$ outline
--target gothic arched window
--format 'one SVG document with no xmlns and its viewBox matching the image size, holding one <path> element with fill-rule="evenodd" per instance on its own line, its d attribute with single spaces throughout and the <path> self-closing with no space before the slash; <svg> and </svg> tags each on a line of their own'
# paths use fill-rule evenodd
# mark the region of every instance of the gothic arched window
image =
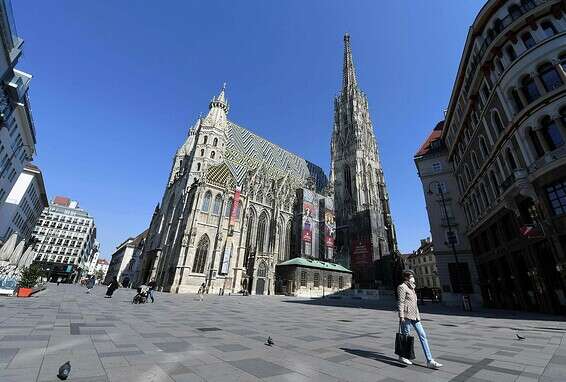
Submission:
<svg viewBox="0 0 566 382">
<path fill-rule="evenodd" d="M 474 167 L 476 171 L 478 171 L 480 167 L 479 164 L 476 153 L 473 150 L 471 155 L 472 159 L 472 162 Z"/>
<path fill-rule="evenodd" d="M 230 217 L 231 212 L 233 204 L 233 199 L 234 198 L 230 197 L 227 203 L 225 210 L 225 217 Z"/>
<path fill-rule="evenodd" d="M 200 171 L 201 167 L 201 164 L 199 163 L 197 163 L 197 171 Z"/>
<path fill-rule="evenodd" d="M 218 138 L 214 138 L 213 142 L 213 146 L 215 146 L 216 147 L 218 143 Z"/>
<path fill-rule="evenodd" d="M 267 220 L 267 216 L 264 212 L 260 217 L 257 230 L 256 239 L 256 245 L 257 251 L 258 253 L 262 253 L 264 249 L 266 234 L 267 224 L 268 224 Z"/>
<path fill-rule="evenodd" d="M 219 193 L 218 195 L 216 195 L 214 202 L 213 209 L 212 213 L 215 215 L 220 215 L 222 202 L 222 198 Z"/>
<path fill-rule="evenodd" d="M 203 149 L 201 149 L 200 154 L 200 156 L 204 156 L 205 154 L 205 150 Z"/>
<path fill-rule="evenodd" d="M 201 238 L 198 244 L 195 255 L 192 272 L 197 273 L 204 273 L 205 266 L 208 252 L 209 242 L 209 238 L 205 233 Z"/>
<path fill-rule="evenodd" d="M 513 4 L 508 8 L 508 12 L 513 20 L 517 19 L 518 18 L 522 15 L 522 12 L 520 8 L 517 4 Z"/>
<path fill-rule="evenodd" d="M 352 185 L 352 181 L 350 169 L 348 165 L 347 164 L 344 168 L 344 175 L 345 185 L 348 192 L 351 196 L 353 194 Z"/>
<path fill-rule="evenodd" d="M 211 160 L 212 159 L 215 159 L 215 151 L 212 151 L 210 155 Z"/>
<path fill-rule="evenodd" d="M 285 260 L 290 259 L 291 251 L 291 236 L 292 234 L 291 223 L 290 221 L 287 225 L 286 231 L 285 246 Z"/>
<path fill-rule="evenodd" d="M 250 210 L 250 216 L 248 217 L 247 224 L 246 242 L 244 259 L 244 263 L 243 264 L 245 268 L 248 264 L 249 257 L 252 251 L 253 233 L 253 228 L 255 217 L 254 212 Z"/>
<path fill-rule="evenodd" d="M 205 194 L 202 205 L 201 211 L 204 212 L 208 212 L 210 207 L 210 203 L 212 198 L 212 193 L 209 191 L 208 190 Z"/>
<path fill-rule="evenodd" d="M 203 139 L 203 144 L 207 144 L 208 138 L 209 137 L 205 135 Z"/>
<path fill-rule="evenodd" d="M 262 261 L 259 266 L 258 268 L 257 275 L 259 277 L 267 277 L 267 272 L 268 272 L 266 263 Z"/>
</svg>

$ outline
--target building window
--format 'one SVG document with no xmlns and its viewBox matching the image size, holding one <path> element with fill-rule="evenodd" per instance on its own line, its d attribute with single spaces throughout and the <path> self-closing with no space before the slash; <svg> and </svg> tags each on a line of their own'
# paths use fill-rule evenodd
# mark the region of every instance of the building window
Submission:
<svg viewBox="0 0 566 382">
<path fill-rule="evenodd" d="M 302 287 L 306 287 L 307 285 L 307 272 L 305 271 L 301 271 L 300 278 L 300 286 Z"/>
<path fill-rule="evenodd" d="M 441 172 L 442 168 L 441 162 L 434 162 L 432 165 L 432 171 L 435 173 Z"/>
<path fill-rule="evenodd" d="M 508 8 L 508 12 L 512 19 L 512 20 L 516 20 L 518 18 L 522 15 L 522 12 L 520 8 L 517 4 L 513 4 Z"/>
<path fill-rule="evenodd" d="M 313 287 L 318 288 L 320 285 L 320 274 L 318 273 L 314 273 L 313 278 Z"/>
<path fill-rule="evenodd" d="M 222 198 L 219 193 L 215 198 L 213 208 L 213 212 L 212 210 L 213 215 L 219 215 L 220 213 L 222 201 Z"/>
<path fill-rule="evenodd" d="M 343 289 L 344 287 L 344 283 L 343 276 L 339 276 L 338 279 L 338 285 L 339 289 Z"/>
<path fill-rule="evenodd" d="M 209 137 L 205 135 L 203 139 L 203 144 L 207 144 L 208 138 Z"/>
<path fill-rule="evenodd" d="M 327 287 L 332 289 L 333 285 L 332 275 L 328 275 L 327 278 Z"/>
<path fill-rule="evenodd" d="M 521 4 L 522 8 L 526 11 L 528 11 L 536 7 L 534 0 L 521 0 Z"/>
<path fill-rule="evenodd" d="M 563 70 L 566 71 L 566 53 L 563 53 L 559 58 L 560 64 Z"/>
<path fill-rule="evenodd" d="M 520 112 L 523 108 L 523 104 L 521 100 L 517 90 L 515 88 L 510 91 L 511 99 L 516 113 Z"/>
<path fill-rule="evenodd" d="M 198 244 L 193 265 L 193 273 L 204 273 L 209 244 L 209 240 L 207 234 L 203 235 Z"/>
<path fill-rule="evenodd" d="M 261 278 L 267 277 L 267 267 L 266 263 L 262 261 L 259 266 L 258 268 L 257 275 L 259 277 L 263 277 Z"/>
<path fill-rule="evenodd" d="M 210 203 L 212 198 L 212 195 L 210 191 L 207 191 L 205 194 L 201 210 L 203 212 L 208 212 L 210 207 Z"/>
<path fill-rule="evenodd" d="M 257 251 L 261 254 L 263 252 L 264 248 L 266 234 L 267 222 L 267 216 L 265 213 L 260 216 L 256 237 L 257 237 L 256 244 Z"/>
<path fill-rule="evenodd" d="M 540 24 L 546 37 L 551 37 L 557 34 L 558 33 L 554 25 L 550 21 L 546 21 Z"/>
<path fill-rule="evenodd" d="M 564 144 L 564 142 L 556 124 L 554 120 L 552 120 L 549 116 L 545 116 L 542 121 L 542 127 L 541 131 L 548 146 L 550 150 L 554 150 Z"/>
<path fill-rule="evenodd" d="M 498 135 L 504 131 L 504 127 L 499 114 L 495 109 L 492 113 L 492 118 L 493 126 L 495 127 L 495 131 L 496 135 Z"/>
<path fill-rule="evenodd" d="M 215 159 L 215 151 L 212 151 L 210 155 L 211 160 L 212 159 Z"/>
<path fill-rule="evenodd" d="M 201 164 L 199 163 L 197 163 L 197 171 L 200 171 L 201 167 Z"/>
<path fill-rule="evenodd" d="M 213 142 L 213 146 L 216 147 L 218 143 L 218 138 L 214 138 Z"/>
<path fill-rule="evenodd" d="M 538 72 L 541 80 L 546 91 L 551 91 L 561 86 L 562 85 L 562 81 L 555 67 L 550 63 L 545 63 L 538 68 Z"/>
<path fill-rule="evenodd" d="M 225 211 L 225 217 L 230 217 L 231 212 L 233 204 L 233 199 L 234 198 L 230 197 L 227 203 Z"/>
<path fill-rule="evenodd" d="M 530 128 L 529 127 L 528 133 L 529 139 L 535 152 L 537 158 L 539 158 L 544 155 L 544 150 L 541 143 L 540 142 L 538 136 L 534 130 Z"/>
<path fill-rule="evenodd" d="M 452 245 L 452 244 L 457 245 L 459 244 L 458 235 L 456 231 L 452 230 L 448 231 L 446 231 L 445 234 L 447 244 Z"/>
<path fill-rule="evenodd" d="M 521 39 L 526 48 L 526 49 L 530 49 L 532 47 L 536 45 L 536 43 L 530 32 L 525 32 L 521 35 Z"/>
<path fill-rule="evenodd" d="M 511 173 L 516 169 L 517 169 L 517 165 L 513 155 L 510 149 L 508 147 L 506 151 L 506 156 L 507 164 Z"/>
<path fill-rule="evenodd" d="M 547 194 L 552 211 L 554 215 L 559 215 L 566 214 L 566 181 L 562 181 L 552 185 L 546 187 Z"/>
<path fill-rule="evenodd" d="M 468 166 L 466 165 L 464 165 L 464 169 L 466 174 L 467 181 L 470 182 L 472 179 L 472 177 Z"/>
<path fill-rule="evenodd" d="M 476 153 L 474 152 L 473 151 L 471 155 L 472 159 L 472 162 L 474 167 L 476 171 L 478 171 L 480 167 L 479 164 Z"/>
<path fill-rule="evenodd" d="M 501 60 L 497 59 L 495 59 L 495 65 L 499 72 L 499 74 L 503 73 L 504 72 L 504 68 L 501 62 Z"/>
<path fill-rule="evenodd" d="M 480 151 L 483 158 L 485 161 L 485 158 L 487 158 L 489 152 L 486 144 L 485 139 L 482 135 L 479 140 L 480 147 Z"/>
<path fill-rule="evenodd" d="M 505 50 L 508 58 L 510 62 L 513 62 L 517 57 L 516 53 L 512 45 L 508 45 Z"/>
<path fill-rule="evenodd" d="M 346 165 L 344 168 L 344 175 L 346 188 L 349 193 L 349 195 L 352 195 L 353 193 L 352 186 L 352 182 L 350 170 L 349 166 Z"/>
<path fill-rule="evenodd" d="M 538 98 L 540 97 L 540 93 L 533 78 L 529 76 L 527 76 L 521 81 L 522 89 L 523 93 L 528 103 L 530 103 L 534 101 Z"/>
<path fill-rule="evenodd" d="M 205 150 L 203 149 L 201 149 L 200 154 L 200 156 L 205 156 Z"/>
</svg>

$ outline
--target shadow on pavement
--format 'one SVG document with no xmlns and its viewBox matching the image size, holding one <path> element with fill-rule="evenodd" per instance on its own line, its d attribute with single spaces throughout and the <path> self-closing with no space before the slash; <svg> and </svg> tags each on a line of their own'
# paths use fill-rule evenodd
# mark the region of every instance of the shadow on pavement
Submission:
<svg viewBox="0 0 566 382">
<path fill-rule="evenodd" d="M 559 321 L 566 322 L 566 317 L 558 315 L 531 312 L 475 307 L 473 311 L 469 312 L 464 311 L 461 307 L 447 306 L 435 303 L 427 303 L 423 304 L 419 303 L 419 312 L 427 314 L 434 314 L 452 316 L 513 319 L 547 321 Z M 320 306 L 325 306 L 340 307 L 360 309 L 368 309 L 386 311 L 397 311 L 396 301 L 388 300 L 367 300 L 347 298 L 339 298 L 331 296 L 329 297 L 304 299 L 289 297 L 282 302 Z M 554 330 L 564 330 L 560 328 Z"/>
<path fill-rule="evenodd" d="M 396 367 L 403 368 L 408 367 L 397 360 L 397 359 L 390 357 L 378 352 L 358 349 L 340 348 L 342 350 L 350 354 L 369 359 L 372 359 Z"/>
</svg>

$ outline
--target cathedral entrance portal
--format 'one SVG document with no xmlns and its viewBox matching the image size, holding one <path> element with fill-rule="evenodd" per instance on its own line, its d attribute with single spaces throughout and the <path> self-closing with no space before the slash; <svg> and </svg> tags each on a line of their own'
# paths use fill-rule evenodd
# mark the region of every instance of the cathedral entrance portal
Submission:
<svg viewBox="0 0 566 382">
<path fill-rule="evenodd" d="M 267 266 L 266 264 L 263 260 L 259 265 L 257 272 L 256 289 L 255 295 L 263 295 L 265 290 L 265 286 L 267 274 Z"/>
<path fill-rule="evenodd" d="M 265 284 L 265 278 L 258 278 L 256 282 L 256 295 L 262 295 L 264 294 Z"/>
</svg>

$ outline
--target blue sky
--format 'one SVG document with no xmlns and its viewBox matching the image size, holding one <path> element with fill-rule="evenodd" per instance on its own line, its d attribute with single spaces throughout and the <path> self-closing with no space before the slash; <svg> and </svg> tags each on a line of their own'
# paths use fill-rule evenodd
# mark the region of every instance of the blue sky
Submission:
<svg viewBox="0 0 566 382">
<path fill-rule="evenodd" d="M 30 93 L 38 140 L 36 163 L 42 168 L 49 199 L 62 194 L 77 200 L 95 217 L 104 257 L 109 257 L 117 244 L 147 228 L 155 204 L 160 201 L 170 169 L 173 154 L 200 113 L 206 113 L 209 100 L 226 80 L 231 120 L 329 170 L 333 98 L 340 88 L 344 32 L 350 32 L 359 85 L 367 93 L 388 187 L 401 251 L 407 252 L 417 248 L 420 239 L 430 235 L 420 182 L 412 158 L 418 147 L 442 116 L 447 104 L 468 29 L 484 0 L 308 1 L 93 1 L 49 1 L 15 0 L 13 6 L 19 35 L 25 40 L 24 55 L 18 67 L 34 75 Z"/>
</svg>

